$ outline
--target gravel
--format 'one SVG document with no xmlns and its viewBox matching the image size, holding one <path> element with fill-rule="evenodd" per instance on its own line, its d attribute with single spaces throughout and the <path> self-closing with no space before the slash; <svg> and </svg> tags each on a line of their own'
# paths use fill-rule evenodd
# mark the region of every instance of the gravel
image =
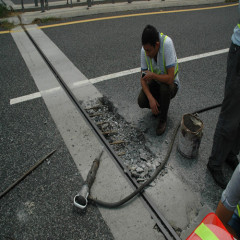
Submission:
<svg viewBox="0 0 240 240">
<path fill-rule="evenodd" d="M 104 135 L 107 141 L 111 144 L 113 149 L 119 157 L 130 172 L 133 178 L 136 178 L 137 182 L 142 183 L 149 179 L 152 175 L 156 169 L 160 165 L 163 160 L 158 156 L 154 155 L 145 144 L 144 130 L 143 132 L 130 123 L 129 123 L 121 116 L 117 112 L 117 110 L 109 100 L 104 96 L 95 107 L 89 108 L 85 109 L 91 118 L 102 132 L 105 133 Z M 167 171 L 162 171 L 163 176 Z M 155 184 L 154 182 L 149 186 L 154 186 Z M 113 144 L 117 142 L 119 144 Z"/>
</svg>

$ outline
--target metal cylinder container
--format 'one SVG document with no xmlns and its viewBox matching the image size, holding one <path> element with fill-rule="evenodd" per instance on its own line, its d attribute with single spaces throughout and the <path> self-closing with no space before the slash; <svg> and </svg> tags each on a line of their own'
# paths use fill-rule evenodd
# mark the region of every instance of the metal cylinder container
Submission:
<svg viewBox="0 0 240 240">
<path fill-rule="evenodd" d="M 186 114 L 182 117 L 179 136 L 178 140 L 178 144 L 177 148 L 180 154 L 185 157 L 190 159 L 195 158 L 197 157 L 203 133 L 203 123 L 196 115 L 190 114 Z"/>
</svg>

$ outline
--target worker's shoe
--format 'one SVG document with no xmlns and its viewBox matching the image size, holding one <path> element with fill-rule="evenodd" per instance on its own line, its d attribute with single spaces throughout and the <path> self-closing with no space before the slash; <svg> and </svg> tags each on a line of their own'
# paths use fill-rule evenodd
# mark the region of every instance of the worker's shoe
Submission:
<svg viewBox="0 0 240 240">
<path fill-rule="evenodd" d="M 157 127 L 156 131 L 156 135 L 158 136 L 162 135 L 165 131 L 166 127 L 166 121 L 160 120 Z"/>
<path fill-rule="evenodd" d="M 207 167 L 216 183 L 222 188 L 225 189 L 227 185 L 227 182 L 225 178 L 221 169 L 219 169 L 213 168 L 208 162 Z"/>
<path fill-rule="evenodd" d="M 238 165 L 239 164 L 239 160 L 238 160 L 237 156 L 231 156 L 230 158 L 229 156 L 226 160 L 226 163 L 232 168 L 233 172 Z"/>
</svg>

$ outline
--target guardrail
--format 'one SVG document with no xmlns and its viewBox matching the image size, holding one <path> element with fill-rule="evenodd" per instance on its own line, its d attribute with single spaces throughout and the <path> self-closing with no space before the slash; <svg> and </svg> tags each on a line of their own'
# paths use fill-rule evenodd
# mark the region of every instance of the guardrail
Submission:
<svg viewBox="0 0 240 240">
<path fill-rule="evenodd" d="M 74 2 L 73 4 L 73 0 L 69 0 L 63 1 L 63 4 L 59 5 L 50 5 L 48 0 L 32 0 L 34 1 L 35 9 L 38 10 L 39 4 L 40 2 L 40 8 L 42 12 L 43 12 L 52 8 L 68 7 L 81 6 L 87 6 L 88 8 L 94 5 L 94 0 L 84 0 L 86 1 L 76 0 L 75 4 Z M 96 2 L 100 3 L 98 2 L 105 3 L 107 2 L 115 4 L 115 0 L 101 0 Z M 27 10 L 26 11 L 29 9 L 24 7 L 24 0 L 21 0 L 21 10 L 23 11 Z M 126 2 L 130 3 L 134 0 L 118 0 L 118 2 Z M 34 10 L 34 5 L 32 8 L 31 6 L 31 11 Z M 160 0 L 163 1 L 165 0 Z M 26 6 L 26 3 L 25 4 Z"/>
</svg>

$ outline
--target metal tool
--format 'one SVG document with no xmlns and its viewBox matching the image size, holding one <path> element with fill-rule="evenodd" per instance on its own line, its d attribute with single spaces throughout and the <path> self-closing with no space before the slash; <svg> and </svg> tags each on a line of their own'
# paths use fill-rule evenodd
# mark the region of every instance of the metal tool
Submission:
<svg viewBox="0 0 240 240">
<path fill-rule="evenodd" d="M 100 159 L 103 153 L 103 148 L 99 156 L 100 157 L 95 158 L 95 159 L 87 176 L 87 178 L 85 182 L 83 184 L 80 191 L 79 192 L 74 198 L 74 205 L 79 208 L 82 209 L 86 208 L 88 202 L 87 199 L 92 185 L 95 179 L 96 174 L 99 167 L 100 161 Z"/>
</svg>

